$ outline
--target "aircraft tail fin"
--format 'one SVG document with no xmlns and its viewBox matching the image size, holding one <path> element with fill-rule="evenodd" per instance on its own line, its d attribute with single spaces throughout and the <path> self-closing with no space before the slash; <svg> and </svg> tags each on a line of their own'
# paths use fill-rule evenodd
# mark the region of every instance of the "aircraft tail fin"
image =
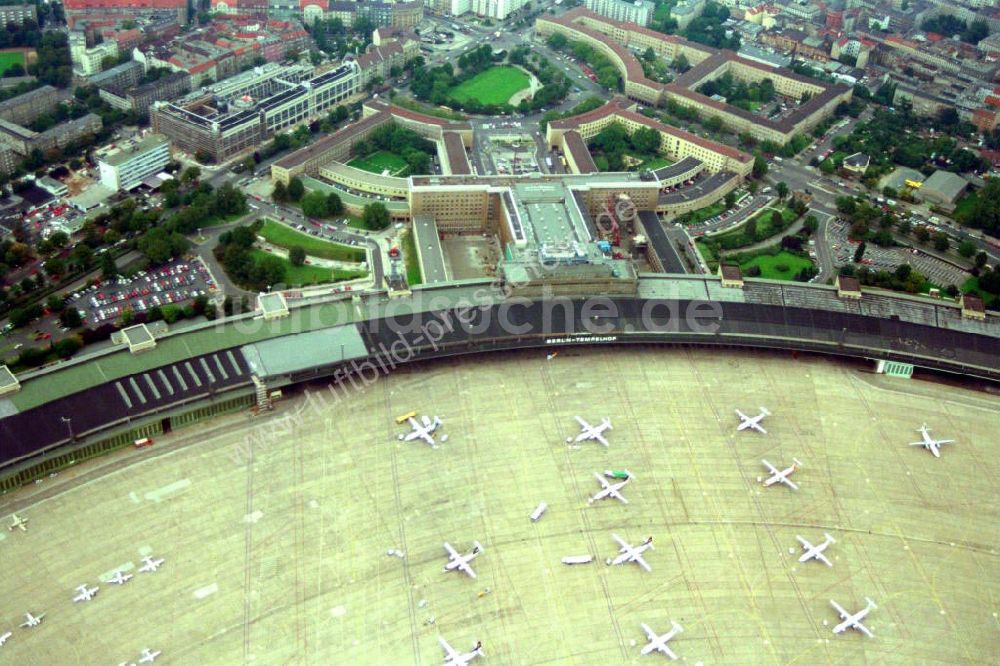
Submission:
<svg viewBox="0 0 1000 666">
<path fill-rule="evenodd" d="M 871 609 L 877 609 L 877 605 L 875 603 L 871 598 L 867 597 L 866 598 L 866 602 Z"/>
<path fill-rule="evenodd" d="M 828 533 L 824 533 L 824 535 L 827 541 L 832 544 L 832 543 L 836 543 L 835 539 L 830 535 Z"/>
<path fill-rule="evenodd" d="M 766 416 L 770 416 L 771 414 L 769 410 L 766 407 L 762 406 L 760 408 L 762 414 Z"/>
</svg>

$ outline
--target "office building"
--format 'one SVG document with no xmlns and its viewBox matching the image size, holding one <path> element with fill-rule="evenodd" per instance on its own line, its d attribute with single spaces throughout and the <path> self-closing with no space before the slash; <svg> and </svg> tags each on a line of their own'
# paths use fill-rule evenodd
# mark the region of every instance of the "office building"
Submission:
<svg viewBox="0 0 1000 666">
<path fill-rule="evenodd" d="M 587 0 L 586 7 L 597 14 L 614 20 L 633 23 L 643 26 L 648 26 L 652 19 L 655 11 L 655 4 L 647 0 Z"/>
<path fill-rule="evenodd" d="M 138 141 L 121 146 L 98 158 L 98 163 L 101 184 L 113 191 L 128 191 L 136 187 L 146 178 L 163 170 L 170 161 L 170 150 L 168 137 L 157 134 L 151 134 Z"/>
</svg>

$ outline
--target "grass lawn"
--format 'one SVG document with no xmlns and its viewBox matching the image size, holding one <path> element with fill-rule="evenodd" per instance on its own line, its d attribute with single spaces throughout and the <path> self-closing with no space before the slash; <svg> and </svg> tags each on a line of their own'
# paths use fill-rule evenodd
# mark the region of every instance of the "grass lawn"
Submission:
<svg viewBox="0 0 1000 666">
<path fill-rule="evenodd" d="M 979 289 L 978 277 L 970 277 L 959 287 L 960 293 L 971 293 L 978 294 L 983 300 L 985 305 L 989 308 L 993 308 L 1000 304 L 1000 297 Z"/>
<path fill-rule="evenodd" d="M 407 283 L 411 287 L 422 283 L 422 275 L 416 250 L 414 233 L 411 229 L 404 234 L 401 243 L 403 254 Z"/>
<path fill-rule="evenodd" d="M 977 192 L 971 192 L 957 202 L 957 203 L 951 217 L 954 219 L 958 219 L 962 216 L 970 214 L 978 198 Z"/>
<path fill-rule="evenodd" d="M 804 268 L 810 267 L 814 264 L 809 259 L 786 251 L 782 251 L 775 255 L 761 255 L 739 264 L 744 273 L 752 266 L 758 266 L 761 271 L 761 278 L 777 280 L 792 280 Z"/>
<path fill-rule="evenodd" d="M 373 173 L 381 174 L 388 169 L 390 175 L 402 177 L 405 176 L 408 166 L 403 158 L 393 153 L 386 151 L 379 151 L 364 157 L 355 158 L 348 162 L 347 165 Z"/>
<path fill-rule="evenodd" d="M 13 64 L 19 64 L 24 68 L 24 54 L 21 52 L 4 52 L 0 54 L 0 74 L 5 73 Z"/>
<path fill-rule="evenodd" d="M 221 217 L 217 216 L 212 216 L 203 221 L 198 228 L 202 229 L 202 230 L 231 223 L 244 217 L 250 214 L 251 210 L 249 210 L 245 213 L 233 214 Z"/>
<path fill-rule="evenodd" d="M 713 247 L 705 242 L 703 237 L 699 237 L 696 241 L 696 247 L 699 252 L 706 263 L 710 265 L 710 268 L 715 268 L 718 264 L 718 259 L 715 254 Z"/>
<path fill-rule="evenodd" d="M 655 170 L 673 164 L 674 161 L 662 156 L 657 156 L 647 159 L 638 166 L 638 170 Z"/>
<path fill-rule="evenodd" d="M 298 286 L 340 281 L 363 277 L 366 273 L 362 271 L 351 271 L 306 265 L 300 266 L 294 266 L 286 259 L 262 250 L 252 250 L 251 254 L 256 261 L 266 257 L 274 257 L 280 260 L 285 266 L 285 283 Z"/>
<path fill-rule="evenodd" d="M 271 220 L 265 220 L 258 234 L 263 237 L 270 243 L 276 246 L 288 249 L 294 246 L 299 246 L 303 248 L 307 255 L 325 259 L 355 262 L 365 261 L 366 254 L 364 250 L 350 246 L 324 240 L 310 235 L 301 233 L 284 225 Z"/>
<path fill-rule="evenodd" d="M 457 86 L 450 91 L 451 97 L 460 102 L 464 102 L 469 99 L 475 99 L 482 104 L 505 104 L 516 92 L 529 87 L 530 79 L 526 73 L 512 66 L 496 66 L 482 72 Z"/>
<path fill-rule="evenodd" d="M 692 211 L 688 214 L 682 215 L 683 223 L 691 225 L 698 224 L 725 211 L 726 207 L 723 199 L 709 206 Z"/>
</svg>

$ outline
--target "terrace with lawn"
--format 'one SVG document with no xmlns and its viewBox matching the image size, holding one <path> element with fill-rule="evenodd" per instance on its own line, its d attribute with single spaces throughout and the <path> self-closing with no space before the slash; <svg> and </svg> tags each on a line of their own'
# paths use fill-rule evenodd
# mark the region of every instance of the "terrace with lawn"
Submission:
<svg viewBox="0 0 1000 666">
<path fill-rule="evenodd" d="M 287 250 L 297 246 L 302 248 L 308 256 L 331 260 L 358 263 L 366 261 L 366 252 L 362 249 L 325 240 L 297 231 L 272 220 L 264 220 L 263 225 L 257 233 L 270 244 Z"/>
<path fill-rule="evenodd" d="M 372 173 L 400 177 L 404 177 L 408 175 L 409 168 L 407 163 L 400 155 L 384 150 L 378 151 L 362 157 L 357 157 L 349 161 L 347 165 Z"/>
<path fill-rule="evenodd" d="M 784 250 L 774 253 L 747 253 L 752 256 L 739 255 L 735 257 L 739 262 L 740 267 L 744 275 L 750 277 L 757 276 L 765 279 L 780 280 L 794 280 L 801 271 L 811 268 L 815 265 L 808 257 Z"/>
<path fill-rule="evenodd" d="M 280 261 L 284 268 L 284 283 L 293 286 L 304 286 L 355 279 L 366 276 L 366 272 L 308 265 L 295 266 L 287 259 L 259 249 L 255 249 L 250 252 L 251 257 L 258 262 L 265 258 Z"/>
</svg>

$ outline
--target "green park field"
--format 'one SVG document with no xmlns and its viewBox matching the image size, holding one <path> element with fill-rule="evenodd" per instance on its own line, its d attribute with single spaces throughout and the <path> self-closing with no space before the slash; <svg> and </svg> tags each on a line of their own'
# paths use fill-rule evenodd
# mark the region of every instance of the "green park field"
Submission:
<svg viewBox="0 0 1000 666">
<path fill-rule="evenodd" d="M 408 166 L 403 158 L 391 152 L 385 151 L 378 151 L 367 156 L 352 159 L 346 165 L 373 173 L 381 174 L 388 169 L 389 175 L 405 177 Z"/>
<path fill-rule="evenodd" d="M 19 64 L 23 67 L 25 66 L 24 55 L 22 52 L 11 51 L 13 52 L 0 52 L 0 74 L 4 73 L 12 66 L 15 64 Z"/>
<path fill-rule="evenodd" d="M 507 66 L 497 66 L 486 70 L 453 88 L 450 92 L 451 97 L 460 102 L 464 102 L 469 99 L 476 99 L 482 104 L 504 104 L 517 92 L 528 87 L 530 83 L 528 75 L 515 67 Z"/>
<path fill-rule="evenodd" d="M 307 255 L 325 259 L 354 262 L 361 262 L 365 260 L 366 254 L 364 250 L 320 239 L 297 231 L 272 220 L 266 220 L 258 233 L 273 245 L 287 249 L 296 246 L 302 247 Z"/>
</svg>

